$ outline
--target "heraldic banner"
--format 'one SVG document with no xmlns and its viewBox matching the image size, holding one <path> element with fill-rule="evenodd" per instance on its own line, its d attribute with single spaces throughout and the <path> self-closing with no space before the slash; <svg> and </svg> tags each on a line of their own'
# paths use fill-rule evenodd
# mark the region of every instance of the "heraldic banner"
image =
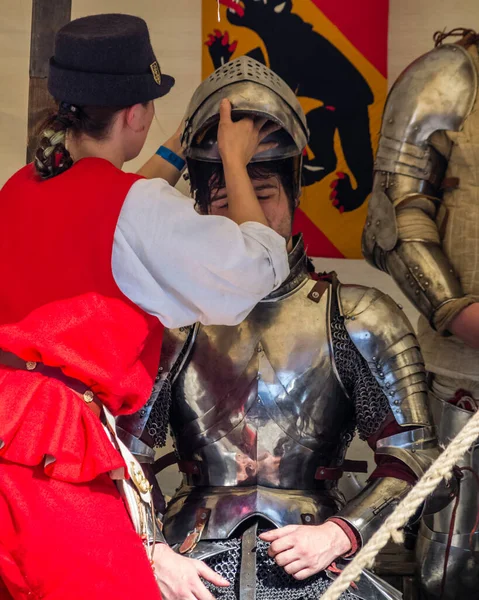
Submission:
<svg viewBox="0 0 479 600">
<path fill-rule="evenodd" d="M 203 37 L 202 74 L 204 78 L 226 62 L 242 55 L 248 55 L 270 67 L 294 90 L 305 111 L 311 138 L 304 158 L 303 179 L 303 193 L 294 228 L 303 232 L 310 257 L 361 258 L 361 234 L 367 212 L 367 202 L 372 184 L 373 157 L 378 143 L 381 117 L 387 93 L 387 62 L 388 0 L 202 0 L 202 31 Z"/>
</svg>

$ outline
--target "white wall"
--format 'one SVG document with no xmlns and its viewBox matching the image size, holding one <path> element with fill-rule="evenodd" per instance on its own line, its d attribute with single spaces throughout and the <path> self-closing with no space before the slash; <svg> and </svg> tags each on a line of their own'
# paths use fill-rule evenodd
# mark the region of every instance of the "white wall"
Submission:
<svg viewBox="0 0 479 600">
<path fill-rule="evenodd" d="M 157 119 L 153 124 L 145 148 L 139 158 L 128 165 L 128 170 L 134 170 L 152 154 L 166 137 L 173 133 L 181 119 L 188 100 L 201 78 L 201 0 L 73 0 L 73 18 L 101 12 L 129 12 L 145 18 L 149 24 L 153 44 L 163 71 L 176 77 L 177 83 L 171 94 L 156 102 Z M 0 103 L 0 185 L 24 163 L 26 146 L 31 0 L 2 0 L 2 14 L 0 22 L 0 88 L 2 92 Z M 390 82 L 415 58 L 432 47 L 433 31 L 463 26 L 479 29 L 479 0 L 390 0 L 389 57 Z M 336 270 L 342 281 L 377 287 L 387 292 L 403 305 L 410 319 L 415 322 L 415 311 L 387 276 L 368 266 L 363 260 L 316 260 L 318 270 Z M 161 477 L 167 493 L 171 494 L 177 481 L 172 468 Z M 371 456 L 363 444 L 353 442 L 351 453 L 356 458 Z"/>
</svg>

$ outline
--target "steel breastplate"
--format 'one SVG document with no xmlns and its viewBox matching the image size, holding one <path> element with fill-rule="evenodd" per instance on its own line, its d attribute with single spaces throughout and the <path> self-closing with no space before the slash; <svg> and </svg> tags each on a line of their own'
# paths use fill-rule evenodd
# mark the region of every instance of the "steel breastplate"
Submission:
<svg viewBox="0 0 479 600">
<path fill-rule="evenodd" d="M 307 297 L 315 284 L 302 266 L 302 276 L 292 273 L 297 282 L 295 289 L 289 285 L 258 305 L 244 322 L 235 327 L 214 326 L 200 327 L 187 362 L 174 386 L 170 421 L 179 457 L 183 462 L 195 465 L 195 471 L 184 475 L 184 484 L 170 504 L 164 522 L 164 533 L 170 544 L 178 543 L 193 528 L 196 508 L 205 507 L 212 511 L 203 539 L 226 537 L 240 522 L 254 514 L 264 515 L 278 526 L 301 522 L 301 515 L 308 514 L 318 523 L 338 510 L 341 500 L 335 482 L 315 480 L 317 466 L 335 467 L 342 462 L 347 444 L 349 427 L 353 417 L 353 407 L 342 390 L 334 373 L 330 350 L 329 329 L 329 289 L 317 304 Z"/>
</svg>

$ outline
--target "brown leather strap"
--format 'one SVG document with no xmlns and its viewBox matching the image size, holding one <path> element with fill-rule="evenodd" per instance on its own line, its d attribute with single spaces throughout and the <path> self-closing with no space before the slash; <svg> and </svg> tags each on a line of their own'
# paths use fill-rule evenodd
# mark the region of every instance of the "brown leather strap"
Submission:
<svg viewBox="0 0 479 600">
<path fill-rule="evenodd" d="M 170 466 L 177 463 L 178 460 L 175 452 L 171 452 L 162 456 L 154 462 L 153 467 L 153 471 L 156 476 L 159 473 Z"/>
<path fill-rule="evenodd" d="M 332 481 L 339 480 L 345 471 L 346 472 L 367 473 L 367 461 L 349 460 L 345 460 L 339 467 L 327 467 L 321 466 L 317 468 L 315 475 L 315 480 L 330 480 Z"/>
<path fill-rule="evenodd" d="M 359 473 L 367 473 L 368 469 L 368 465 L 367 461 L 359 460 L 351 460 L 347 459 L 343 461 L 342 466 L 344 472 Z"/>
<path fill-rule="evenodd" d="M 319 303 L 324 293 L 329 286 L 330 285 L 328 281 L 318 280 L 307 296 L 308 298 L 316 303 Z"/>
<path fill-rule="evenodd" d="M 189 532 L 187 536 L 181 545 L 179 549 L 179 554 L 185 554 L 192 551 L 197 545 L 201 538 L 203 532 L 206 525 L 212 509 L 204 508 L 199 508 L 196 512 L 196 516 L 195 525 L 193 530 Z"/>
<path fill-rule="evenodd" d="M 52 378 L 58 380 L 68 387 L 74 392 L 83 400 L 96 416 L 100 416 L 102 408 L 102 404 L 98 397 L 92 392 L 88 386 L 79 380 L 65 375 L 59 367 L 51 367 L 39 362 L 29 361 L 24 360 L 10 352 L 0 350 L 0 364 L 9 368 L 39 373 L 46 377 Z"/>
</svg>

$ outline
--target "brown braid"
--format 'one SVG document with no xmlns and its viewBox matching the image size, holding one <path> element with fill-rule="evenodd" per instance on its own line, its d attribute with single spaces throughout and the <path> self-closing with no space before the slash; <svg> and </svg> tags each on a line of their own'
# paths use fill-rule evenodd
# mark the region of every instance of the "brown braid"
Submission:
<svg viewBox="0 0 479 600">
<path fill-rule="evenodd" d="M 40 128 L 40 142 L 34 158 L 35 169 L 42 179 L 49 179 L 65 171 L 72 166 L 73 160 L 65 145 L 67 131 L 72 137 L 84 135 L 99 141 L 104 140 L 108 135 L 115 118 L 118 113 L 128 107 L 122 106 L 85 106 L 79 107 L 61 101 L 57 112 L 47 119 Z M 142 104 L 147 107 L 148 102 Z"/>
<path fill-rule="evenodd" d="M 55 176 L 63 172 L 72 166 L 73 161 L 65 145 L 67 130 L 75 126 L 79 121 L 79 111 L 78 107 L 61 102 L 57 113 L 51 117 L 44 123 L 40 136 L 39 146 L 35 154 L 34 160 L 35 168 L 42 179 L 47 179 Z"/>
</svg>

